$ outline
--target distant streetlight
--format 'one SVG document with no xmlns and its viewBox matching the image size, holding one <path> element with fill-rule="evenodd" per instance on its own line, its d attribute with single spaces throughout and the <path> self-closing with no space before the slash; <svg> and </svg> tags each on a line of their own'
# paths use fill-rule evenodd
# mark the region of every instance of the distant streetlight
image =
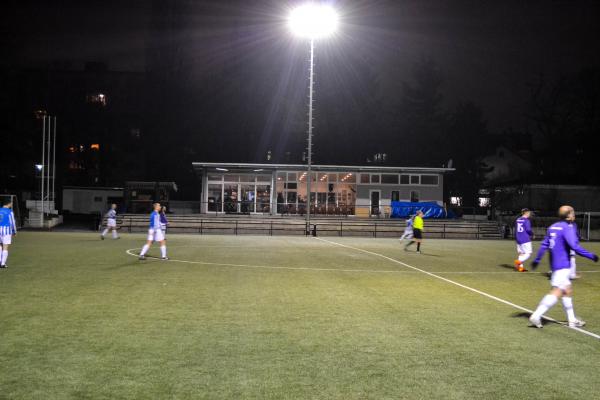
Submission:
<svg viewBox="0 0 600 400">
<path fill-rule="evenodd" d="M 308 120 L 307 171 L 308 175 L 307 180 L 307 198 L 306 225 L 309 235 L 310 231 L 311 182 L 312 178 L 311 167 L 312 169 L 312 134 L 314 82 L 314 40 L 327 37 L 334 33 L 338 24 L 338 16 L 334 9 L 328 5 L 316 3 L 308 3 L 299 6 L 291 11 L 288 18 L 288 25 L 292 33 L 298 37 L 305 38 L 310 40 L 310 58 L 309 81 L 309 107 Z"/>
</svg>

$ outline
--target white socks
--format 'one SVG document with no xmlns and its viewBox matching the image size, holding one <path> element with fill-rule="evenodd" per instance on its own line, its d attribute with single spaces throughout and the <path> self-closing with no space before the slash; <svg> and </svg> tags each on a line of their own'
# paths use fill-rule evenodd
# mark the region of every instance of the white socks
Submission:
<svg viewBox="0 0 600 400">
<path fill-rule="evenodd" d="M 569 322 L 576 320 L 572 302 L 572 297 L 569 297 L 563 296 L 562 299 L 563 308 L 566 314 L 567 314 L 567 318 Z"/>
<path fill-rule="evenodd" d="M 115 239 L 119 236 L 117 236 L 117 232 L 116 230 L 112 230 L 112 235 L 113 239 Z"/>
<path fill-rule="evenodd" d="M 103 236 L 103 237 L 107 234 L 108 230 L 108 228 L 107 228 L 102 232 L 101 236 Z"/>
<path fill-rule="evenodd" d="M 149 249 L 149 245 L 147 244 L 145 244 L 142 249 L 140 253 L 140 256 L 142 256 L 146 254 Z"/>
<path fill-rule="evenodd" d="M 531 255 L 531 253 L 526 253 L 522 254 L 519 254 L 518 259 L 521 263 L 522 263 L 528 259 Z"/>
<path fill-rule="evenodd" d="M 557 303 L 558 299 L 557 297 L 551 294 L 547 294 L 541 301 L 534 313 L 530 316 L 534 319 L 540 319 L 543 314 L 544 314 Z"/>
<path fill-rule="evenodd" d="M 8 256 L 8 251 L 6 250 L 2 250 L 0 264 L 2 265 L 6 265 L 6 263 Z"/>
<path fill-rule="evenodd" d="M 161 256 L 162 258 L 166 258 L 167 251 L 166 250 L 166 245 L 162 245 L 164 246 L 160 246 Z"/>
</svg>

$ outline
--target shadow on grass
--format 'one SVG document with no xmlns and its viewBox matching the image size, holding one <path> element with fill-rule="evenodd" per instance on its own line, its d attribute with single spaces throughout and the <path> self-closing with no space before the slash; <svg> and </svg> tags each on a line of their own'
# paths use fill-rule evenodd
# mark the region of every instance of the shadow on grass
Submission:
<svg viewBox="0 0 600 400">
<path fill-rule="evenodd" d="M 504 263 L 506 264 L 499 264 L 498 266 L 506 269 L 515 270 L 515 269 L 514 265 L 508 264 Z"/>
<path fill-rule="evenodd" d="M 531 312 L 518 312 L 513 314 L 512 315 L 513 318 L 520 318 L 527 319 L 531 316 Z M 543 326 L 550 324 L 554 324 L 563 325 L 563 323 L 559 321 L 549 321 L 543 318 L 541 320 Z M 535 327 L 531 326 L 529 326 L 533 328 Z"/>
</svg>

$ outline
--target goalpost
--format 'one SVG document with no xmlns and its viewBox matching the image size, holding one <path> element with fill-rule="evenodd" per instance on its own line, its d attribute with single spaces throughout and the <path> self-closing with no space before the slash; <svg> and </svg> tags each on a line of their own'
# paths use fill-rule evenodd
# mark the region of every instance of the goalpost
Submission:
<svg viewBox="0 0 600 400">
<path fill-rule="evenodd" d="M 582 223 L 580 227 L 579 226 L 581 239 L 587 241 L 591 240 L 591 233 L 592 229 L 598 228 L 598 223 L 600 220 L 600 212 L 585 211 L 587 212 L 579 213 L 577 215 L 582 217 Z"/>
<path fill-rule="evenodd" d="M 21 228 L 22 226 L 22 222 L 19 203 L 16 195 L 8 194 L 0 194 L 0 200 L 3 201 L 7 198 L 11 200 L 13 206 L 12 207 L 15 218 L 15 222 L 17 226 L 17 228 Z"/>
</svg>

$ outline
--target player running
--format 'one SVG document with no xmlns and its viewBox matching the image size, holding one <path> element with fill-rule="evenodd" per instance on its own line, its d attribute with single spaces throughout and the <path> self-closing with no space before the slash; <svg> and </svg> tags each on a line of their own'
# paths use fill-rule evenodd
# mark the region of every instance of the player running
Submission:
<svg viewBox="0 0 600 400">
<path fill-rule="evenodd" d="M 0 254 L 0 268 L 7 268 L 8 250 L 12 242 L 12 236 L 17 234 L 15 218 L 12 209 L 12 201 L 8 198 L 4 200 L 0 209 L 0 243 L 2 250 Z"/>
<path fill-rule="evenodd" d="M 161 260 L 168 260 L 167 253 L 165 237 L 164 232 L 162 228 L 160 215 L 161 207 L 160 203 L 153 203 L 153 211 L 150 215 L 150 221 L 148 233 L 147 243 L 143 247 L 139 255 L 139 260 L 144 260 L 146 259 L 145 255 L 148 251 L 153 242 L 160 242 Z"/>
<path fill-rule="evenodd" d="M 413 237 L 413 218 L 415 218 L 411 215 L 405 222 L 406 222 L 406 227 L 402 235 L 399 239 L 401 242 L 405 239 L 412 239 Z"/>
<path fill-rule="evenodd" d="M 537 268 L 541 259 L 546 251 L 550 251 L 552 272 L 551 281 L 551 291 L 542 299 L 534 313 L 529 318 L 531 325 L 542 329 L 541 316 L 557 303 L 558 299 L 562 298 L 562 304 L 567 316 L 569 327 L 584 327 L 585 322 L 576 318 L 573 307 L 572 298 L 573 292 L 570 279 L 570 250 L 581 256 L 591 259 L 595 262 L 599 261 L 598 256 L 581 247 L 578 242 L 572 222 L 575 218 L 575 211 L 570 205 L 560 207 L 558 215 L 561 220 L 550 226 L 535 259 L 531 265 L 533 269 Z"/>
<path fill-rule="evenodd" d="M 120 239 L 117 233 L 117 224 L 116 220 L 117 216 L 117 204 L 112 204 L 110 210 L 106 213 L 107 221 L 107 225 L 101 235 L 101 240 L 104 240 L 107 233 L 111 229 L 113 239 Z"/>
<path fill-rule="evenodd" d="M 532 246 L 533 232 L 531 228 L 531 223 L 530 219 L 531 213 L 530 209 L 525 208 L 521 210 L 521 217 L 515 221 L 515 238 L 517 245 L 518 259 L 514 261 L 515 269 L 519 272 L 527 272 L 523 264 L 528 259 L 529 259 L 532 253 Z"/>
<path fill-rule="evenodd" d="M 417 253 L 421 253 L 420 249 L 423 236 L 422 235 L 424 225 L 423 218 L 424 213 L 420 210 L 418 210 L 414 218 L 413 223 L 413 239 L 405 246 L 404 250 L 407 251 L 409 246 L 416 242 L 417 244 Z"/>
</svg>

